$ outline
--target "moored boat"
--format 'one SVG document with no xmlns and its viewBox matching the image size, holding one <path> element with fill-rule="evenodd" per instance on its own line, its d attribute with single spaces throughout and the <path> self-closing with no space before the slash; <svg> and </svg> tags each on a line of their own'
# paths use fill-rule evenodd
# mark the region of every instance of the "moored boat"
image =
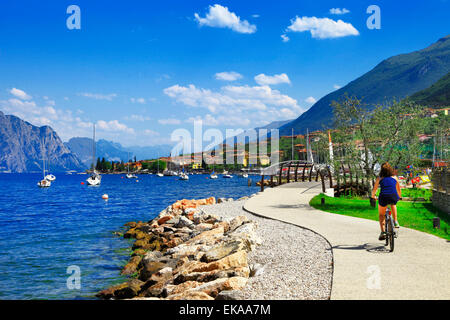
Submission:
<svg viewBox="0 0 450 320">
<path fill-rule="evenodd" d="M 93 155 L 92 168 L 92 172 L 90 176 L 86 181 L 89 186 L 99 186 L 101 183 L 101 176 L 100 174 L 96 172 L 95 167 L 95 122 L 93 125 Z"/>
</svg>

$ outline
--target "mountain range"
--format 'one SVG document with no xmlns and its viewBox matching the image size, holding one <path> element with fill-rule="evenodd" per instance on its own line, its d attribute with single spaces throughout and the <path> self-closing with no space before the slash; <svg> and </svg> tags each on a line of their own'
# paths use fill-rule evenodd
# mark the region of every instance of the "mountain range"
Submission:
<svg viewBox="0 0 450 320">
<path fill-rule="evenodd" d="M 450 73 L 448 73 L 430 87 L 414 94 L 410 98 L 418 104 L 422 105 L 426 105 L 430 107 L 439 107 L 450 106 Z"/>
<path fill-rule="evenodd" d="M 362 98 L 364 102 L 370 106 L 387 102 L 393 99 L 401 99 L 408 97 L 419 104 L 435 107 L 449 106 L 450 102 L 450 35 L 440 39 L 435 43 L 424 49 L 410 53 L 398 55 L 384 60 L 370 71 L 339 89 L 323 97 L 308 110 L 296 119 L 285 121 L 275 121 L 255 130 L 280 128 L 280 135 L 290 135 L 293 127 L 295 133 L 305 133 L 308 128 L 311 132 L 332 126 L 333 116 L 331 105 L 332 101 L 338 101 L 346 95 Z M 42 157 L 48 159 L 50 170 L 54 172 L 72 170 L 83 170 L 89 167 L 92 161 L 92 139 L 75 137 L 64 144 L 56 132 L 49 126 L 37 127 L 13 115 L 5 115 L 0 110 L 0 171 L 23 172 L 38 171 L 42 170 Z M 96 144 L 96 157 L 104 158 L 110 161 L 126 161 L 135 157 L 139 160 L 156 158 L 169 155 L 173 146 L 165 145 L 142 147 L 137 146 L 125 147 L 118 143 L 101 139 Z"/>
<path fill-rule="evenodd" d="M 291 134 L 292 127 L 298 133 L 305 133 L 307 129 L 311 130 L 318 130 L 331 127 L 333 121 L 332 102 L 341 100 L 346 94 L 362 98 L 364 103 L 373 106 L 380 103 L 384 103 L 394 99 L 402 99 L 424 89 L 428 88 L 450 72 L 450 34 L 424 49 L 410 53 L 398 55 L 384 60 L 371 70 L 343 87 L 323 97 L 310 108 L 296 119 L 280 127 L 280 135 Z"/>
<path fill-rule="evenodd" d="M 143 147 L 138 146 L 124 147 L 119 143 L 118 143 L 101 139 L 96 142 L 96 157 L 103 158 L 109 161 L 127 161 L 136 157 L 137 160 L 152 159 L 162 156 L 169 156 L 172 148 L 170 145 L 162 145 Z M 77 156 L 83 163 L 85 165 L 89 167 L 92 163 L 93 141 L 91 138 L 75 137 L 64 143 L 67 148 Z"/>
<path fill-rule="evenodd" d="M 77 157 L 69 150 L 65 146 L 57 134 L 51 127 L 47 126 L 37 127 L 13 115 L 6 115 L 0 111 L 0 171 L 25 172 L 41 171 L 43 163 L 41 159 L 45 158 L 48 162 L 46 166 L 52 172 L 58 172 L 70 170 L 82 170 L 86 168 Z"/>
</svg>

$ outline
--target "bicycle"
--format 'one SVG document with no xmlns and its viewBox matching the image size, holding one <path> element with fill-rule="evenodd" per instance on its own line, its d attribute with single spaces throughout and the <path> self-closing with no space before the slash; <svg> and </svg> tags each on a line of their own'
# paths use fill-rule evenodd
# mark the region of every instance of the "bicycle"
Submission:
<svg viewBox="0 0 450 320">
<path fill-rule="evenodd" d="M 396 229 L 394 225 L 394 221 L 391 214 L 389 207 L 386 208 L 385 217 L 385 223 L 386 241 L 385 246 L 389 245 L 390 247 L 390 252 L 394 252 L 394 239 L 398 237 L 398 231 L 396 231 Z"/>
</svg>

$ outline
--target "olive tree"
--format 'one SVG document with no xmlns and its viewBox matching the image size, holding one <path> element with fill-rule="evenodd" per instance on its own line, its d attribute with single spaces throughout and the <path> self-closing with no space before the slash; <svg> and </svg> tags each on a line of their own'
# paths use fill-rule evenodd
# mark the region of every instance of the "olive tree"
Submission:
<svg viewBox="0 0 450 320">
<path fill-rule="evenodd" d="M 394 101 L 388 104 L 373 107 L 363 103 L 360 98 L 345 96 L 343 100 L 332 102 L 335 130 L 333 136 L 334 143 L 337 147 L 336 153 L 339 160 L 362 168 L 367 181 L 372 181 L 376 173 L 376 166 L 388 161 L 392 166 L 404 167 L 409 164 L 417 165 L 420 158 L 421 148 L 418 136 L 423 126 L 423 108 L 407 100 L 399 101 Z"/>
</svg>

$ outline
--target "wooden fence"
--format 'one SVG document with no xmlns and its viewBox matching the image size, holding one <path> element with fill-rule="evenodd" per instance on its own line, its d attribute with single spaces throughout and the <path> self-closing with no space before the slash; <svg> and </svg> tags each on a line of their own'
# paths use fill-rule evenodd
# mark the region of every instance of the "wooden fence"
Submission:
<svg viewBox="0 0 450 320">
<path fill-rule="evenodd" d="M 448 214 L 450 214 L 450 197 L 449 193 L 450 189 L 450 172 L 446 167 L 441 169 L 437 169 L 433 171 L 432 176 L 432 183 L 433 187 L 432 194 L 432 201 L 433 205 Z"/>
<path fill-rule="evenodd" d="M 286 183 L 293 182 L 318 181 L 320 177 L 322 185 L 322 191 L 325 192 L 327 188 L 334 188 L 334 196 L 349 195 L 366 195 L 371 189 L 369 186 L 374 184 L 374 180 L 369 181 L 366 179 L 362 168 L 342 163 L 340 168 L 331 169 L 330 166 L 310 163 L 303 161 L 295 160 L 293 161 L 288 161 L 276 164 L 264 169 L 261 174 L 261 179 L 258 183 L 263 191 L 265 186 L 274 187 Z"/>
</svg>

